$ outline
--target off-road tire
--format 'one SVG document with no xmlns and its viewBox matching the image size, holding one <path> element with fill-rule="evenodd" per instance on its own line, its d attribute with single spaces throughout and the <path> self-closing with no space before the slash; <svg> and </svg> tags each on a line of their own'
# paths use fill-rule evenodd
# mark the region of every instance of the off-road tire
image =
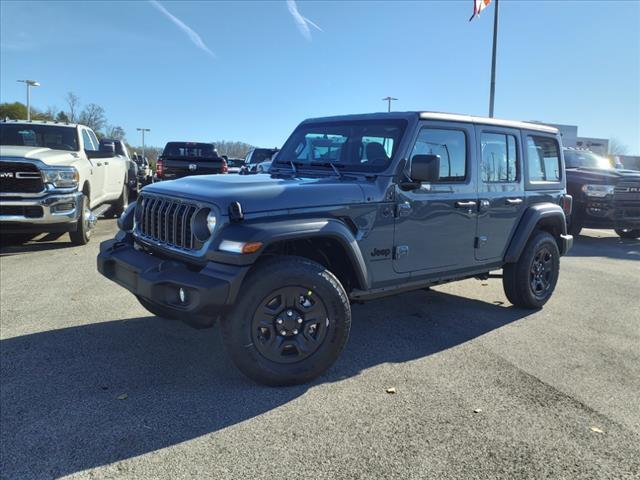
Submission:
<svg viewBox="0 0 640 480">
<path fill-rule="evenodd" d="M 556 286 L 559 276 L 560 255 L 557 243 L 552 235 L 544 231 L 536 231 L 529 240 L 518 261 L 504 266 L 503 271 L 503 287 L 508 300 L 515 306 L 530 309 L 539 309 L 549 300 Z M 549 273 L 548 280 L 544 283 L 548 286 L 537 295 L 532 286 L 535 274 L 533 273 L 534 263 L 538 261 L 536 256 L 544 252 L 548 252 L 551 258 L 547 261 L 550 267 L 544 274 Z"/>
<path fill-rule="evenodd" d="M 80 246 L 85 245 L 90 241 L 91 233 L 91 229 L 86 218 L 87 211 L 89 208 L 89 199 L 86 195 L 82 195 L 80 201 L 80 214 L 77 223 L 76 230 L 69 233 L 72 244 Z"/>
<path fill-rule="evenodd" d="M 119 218 L 126 209 L 128 205 L 129 201 L 129 190 L 126 179 L 125 180 L 121 194 L 117 201 L 109 208 L 105 214 L 104 213 L 105 218 Z"/>
<path fill-rule="evenodd" d="M 142 297 L 136 295 L 136 297 L 139 302 L 147 311 L 156 316 L 162 318 L 173 320 L 178 320 L 179 318 L 176 312 L 175 312 L 169 308 L 157 304 Z"/>
<path fill-rule="evenodd" d="M 257 264 L 243 283 L 241 295 L 235 307 L 222 321 L 222 333 L 226 347 L 231 358 L 242 373 L 257 382 L 272 386 L 294 385 L 307 382 L 325 372 L 336 360 L 348 340 L 351 323 L 350 301 L 343 287 L 337 278 L 320 264 L 305 258 L 289 256 L 271 258 Z M 307 289 L 316 307 L 326 314 L 319 328 L 324 328 L 322 340 L 318 342 L 310 354 L 298 361 L 294 359 L 284 363 L 269 358 L 261 352 L 261 346 L 256 344 L 255 318 L 261 318 L 258 309 L 275 293 L 284 289 L 299 289 Z M 299 334 L 306 337 L 309 318 L 306 318 Z M 276 309 L 283 308 L 283 312 L 289 309 L 283 301 Z M 283 338 L 291 343 L 299 341 L 297 337 Z M 279 339 L 277 332 L 273 329 L 275 341 Z M 271 321 L 270 317 L 265 316 L 266 320 Z"/>
<path fill-rule="evenodd" d="M 635 239 L 640 238 L 640 229 L 615 229 L 616 234 L 621 238 L 626 239 Z"/>
</svg>

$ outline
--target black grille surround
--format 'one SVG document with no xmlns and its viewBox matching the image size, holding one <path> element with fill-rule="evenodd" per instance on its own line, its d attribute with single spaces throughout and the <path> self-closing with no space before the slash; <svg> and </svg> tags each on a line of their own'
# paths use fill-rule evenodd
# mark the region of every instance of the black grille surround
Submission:
<svg viewBox="0 0 640 480">
<path fill-rule="evenodd" d="M 5 193 L 39 193 L 44 191 L 44 184 L 41 172 L 36 165 L 28 162 L 16 162 L 0 161 L 0 192 Z"/>
<path fill-rule="evenodd" d="M 188 200 L 145 194 L 138 200 L 136 208 L 136 226 L 135 233 L 138 239 L 158 247 L 182 251 L 186 253 L 193 253 L 203 248 L 204 242 L 196 238 L 192 222 L 200 212 L 199 218 L 210 211 L 209 207 L 199 205 Z"/>
</svg>

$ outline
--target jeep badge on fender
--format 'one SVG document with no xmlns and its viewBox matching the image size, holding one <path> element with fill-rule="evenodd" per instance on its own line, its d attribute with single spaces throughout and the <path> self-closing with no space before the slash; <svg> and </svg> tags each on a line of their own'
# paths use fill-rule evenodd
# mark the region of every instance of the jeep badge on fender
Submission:
<svg viewBox="0 0 640 480">
<path fill-rule="evenodd" d="M 272 386 L 307 382 L 321 374 L 335 362 L 347 342 L 351 324 L 351 303 L 470 277 L 487 278 L 489 272 L 502 269 L 505 294 L 515 306 L 533 309 L 540 308 L 550 299 L 559 277 L 560 257 L 572 247 L 573 236 L 567 234 L 566 216 L 570 214 L 571 199 L 566 193 L 562 145 L 557 129 L 539 124 L 428 112 L 408 112 L 358 115 L 310 119 L 300 123 L 273 160 L 268 175 L 216 175 L 194 176 L 148 185 L 121 218 L 116 238 L 102 243 L 97 262 L 100 273 L 132 292 L 148 311 L 160 317 L 182 320 L 202 328 L 219 320 L 227 350 L 238 368 L 252 379 Z"/>
</svg>

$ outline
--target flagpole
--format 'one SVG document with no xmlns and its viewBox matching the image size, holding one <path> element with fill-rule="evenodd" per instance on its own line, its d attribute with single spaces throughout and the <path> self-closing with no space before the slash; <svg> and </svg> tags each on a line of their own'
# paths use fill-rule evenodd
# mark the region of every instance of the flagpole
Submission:
<svg viewBox="0 0 640 480">
<path fill-rule="evenodd" d="M 494 20 L 493 37 L 492 58 L 491 75 L 490 94 L 489 115 L 490 119 L 494 117 L 494 108 L 495 86 L 496 55 L 497 41 L 498 19 L 498 12 L 499 0 L 494 0 Z"/>
</svg>

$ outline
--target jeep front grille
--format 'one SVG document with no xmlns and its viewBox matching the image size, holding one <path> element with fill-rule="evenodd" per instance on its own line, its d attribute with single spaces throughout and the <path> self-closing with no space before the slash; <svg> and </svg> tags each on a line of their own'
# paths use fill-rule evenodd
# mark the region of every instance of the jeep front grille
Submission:
<svg viewBox="0 0 640 480">
<path fill-rule="evenodd" d="M 136 207 L 141 210 L 135 215 L 138 219 L 136 231 L 141 238 L 157 244 L 174 248 L 189 250 L 201 248 L 202 243 L 197 240 L 192 230 L 192 219 L 201 207 L 184 201 L 165 197 L 143 196 Z"/>
<path fill-rule="evenodd" d="M 38 193 L 44 191 L 44 184 L 41 173 L 37 166 L 31 163 L 25 162 L 14 162 L 0 161 L 0 192 L 5 193 Z"/>
</svg>

